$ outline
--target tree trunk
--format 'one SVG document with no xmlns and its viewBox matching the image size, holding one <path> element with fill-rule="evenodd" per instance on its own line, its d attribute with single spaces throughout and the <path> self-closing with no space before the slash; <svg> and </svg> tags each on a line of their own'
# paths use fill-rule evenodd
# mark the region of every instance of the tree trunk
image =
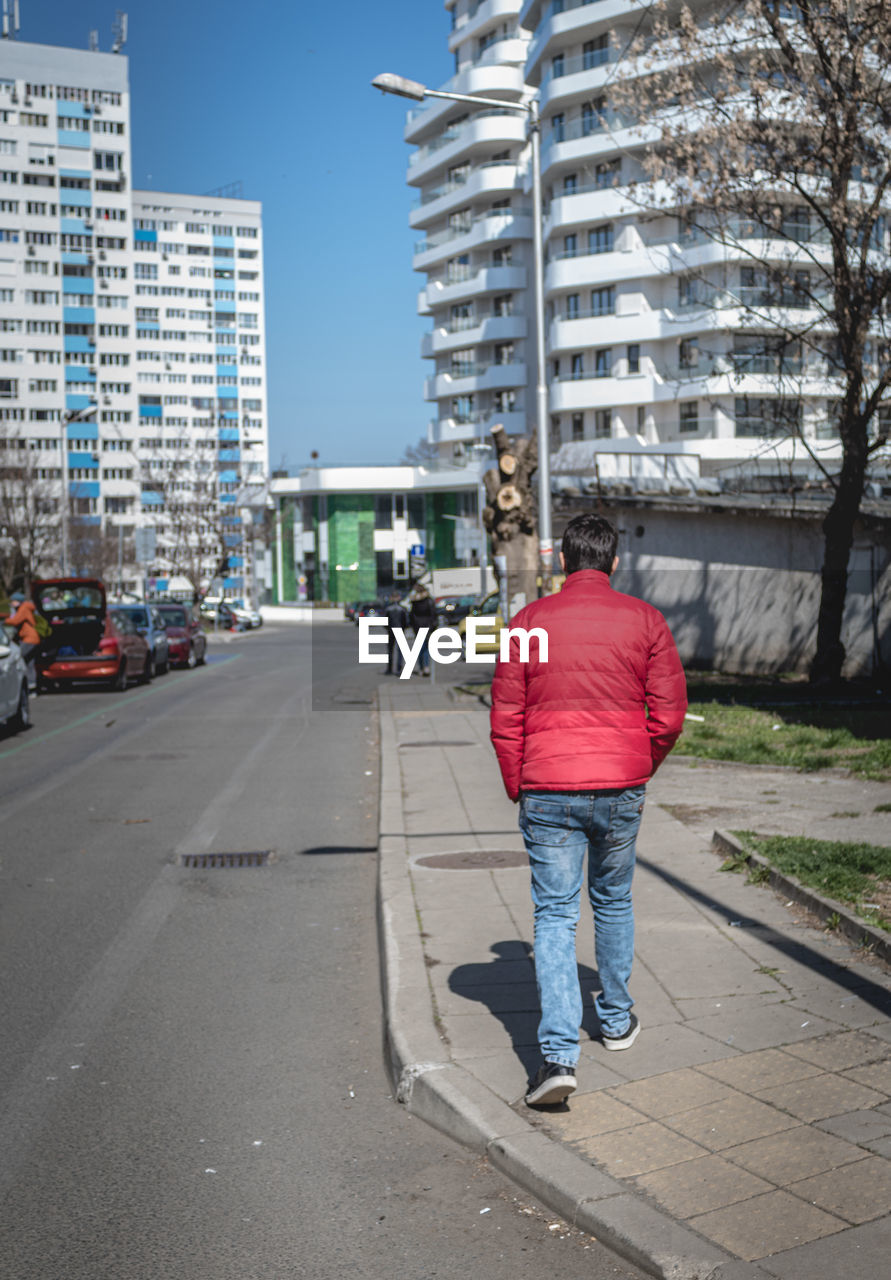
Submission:
<svg viewBox="0 0 891 1280">
<path fill-rule="evenodd" d="M 854 527 L 860 508 L 864 487 L 867 460 L 865 427 L 858 424 L 849 431 L 843 431 L 843 460 L 837 491 L 822 526 L 824 537 L 824 556 L 821 574 L 821 595 L 818 615 L 816 649 L 809 673 L 811 683 L 818 685 L 832 684 L 840 680 L 846 653 L 841 637 L 847 588 L 848 564 L 854 536 Z"/>
<path fill-rule="evenodd" d="M 537 445 L 535 433 L 531 438 L 509 439 L 499 423 L 491 429 L 499 465 L 484 474 L 487 504 L 483 511 L 483 522 L 491 537 L 496 571 L 500 583 L 502 570 L 507 576 L 506 593 L 511 614 L 537 596 L 538 546 L 537 499 L 531 480 L 537 469 Z"/>
</svg>

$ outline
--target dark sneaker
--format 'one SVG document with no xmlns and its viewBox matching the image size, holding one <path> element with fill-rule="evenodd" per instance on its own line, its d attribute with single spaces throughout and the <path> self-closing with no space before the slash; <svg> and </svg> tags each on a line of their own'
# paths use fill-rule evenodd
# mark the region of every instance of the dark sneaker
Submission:
<svg viewBox="0 0 891 1280">
<path fill-rule="evenodd" d="M 632 1014 L 630 1020 L 628 1028 L 618 1035 L 609 1035 L 601 1030 L 601 1036 L 604 1046 L 608 1050 L 621 1050 L 629 1048 L 635 1041 L 640 1031 L 640 1023 L 636 1016 Z"/>
<path fill-rule="evenodd" d="M 539 1069 L 525 1097 L 526 1104 L 531 1106 L 540 1105 L 550 1105 L 562 1102 L 577 1088 L 577 1082 L 574 1068 L 551 1062 L 546 1062 Z"/>
</svg>

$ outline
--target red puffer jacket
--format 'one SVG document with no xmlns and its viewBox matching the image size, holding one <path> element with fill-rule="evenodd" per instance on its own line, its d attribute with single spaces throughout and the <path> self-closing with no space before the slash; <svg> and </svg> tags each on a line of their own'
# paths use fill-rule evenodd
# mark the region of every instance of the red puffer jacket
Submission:
<svg viewBox="0 0 891 1280">
<path fill-rule="evenodd" d="M 521 790 L 566 791 L 624 788 L 645 783 L 670 751 L 680 733 L 687 705 L 685 678 L 674 641 L 662 615 L 647 602 L 613 591 L 607 574 L 596 570 L 581 570 L 569 575 L 560 593 L 539 599 L 522 609 L 511 622 L 511 628 L 543 628 L 548 634 L 548 662 L 540 662 L 537 639 L 532 638 L 528 662 L 521 662 L 518 636 L 511 637 L 510 660 L 497 662 L 492 690 L 491 735 L 508 795 L 515 800 Z"/>
</svg>

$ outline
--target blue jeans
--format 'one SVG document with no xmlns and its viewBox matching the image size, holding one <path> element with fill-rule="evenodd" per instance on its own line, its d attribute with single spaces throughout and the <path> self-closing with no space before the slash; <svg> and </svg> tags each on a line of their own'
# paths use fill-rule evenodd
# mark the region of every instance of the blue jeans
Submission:
<svg viewBox="0 0 891 1280">
<path fill-rule="evenodd" d="M 624 789 L 577 792 L 523 792 L 519 821 L 531 864 L 536 978 L 542 1014 L 538 1034 L 544 1059 L 574 1067 L 578 1060 L 582 1004 L 575 945 L 585 858 L 588 854 L 588 895 L 594 913 L 595 957 L 602 990 L 594 1002 L 603 1032 L 620 1036 L 628 1027 L 632 1000 L 627 989 L 633 962 L 634 928 L 631 889 L 635 858 L 635 844 L 644 805 L 645 786 Z"/>
</svg>

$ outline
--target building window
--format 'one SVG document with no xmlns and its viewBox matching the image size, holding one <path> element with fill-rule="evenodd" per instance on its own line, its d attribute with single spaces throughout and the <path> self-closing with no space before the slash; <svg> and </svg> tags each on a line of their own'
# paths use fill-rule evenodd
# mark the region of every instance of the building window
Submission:
<svg viewBox="0 0 891 1280">
<path fill-rule="evenodd" d="M 565 59 L 562 53 L 552 57 L 551 65 L 552 77 L 557 78 L 562 77 L 565 73 Z"/>
<path fill-rule="evenodd" d="M 588 254 L 599 254 L 613 251 L 614 245 L 614 231 L 613 224 L 607 223 L 591 229 L 588 234 Z"/>
<path fill-rule="evenodd" d="M 584 415 L 581 413 L 573 413 L 571 420 L 571 437 L 572 441 L 580 441 L 584 439 Z"/>
<path fill-rule="evenodd" d="M 583 70 L 589 70 L 609 62 L 609 34 L 604 34 L 597 38 L 585 42 L 583 46 Z"/>
<path fill-rule="evenodd" d="M 696 401 L 682 402 L 679 407 L 679 431 L 683 434 L 697 433 L 699 427 L 698 412 L 698 404 Z"/>
<path fill-rule="evenodd" d="M 595 352 L 595 365 L 594 376 L 597 378 L 603 378 L 611 376 L 612 368 L 612 348 L 600 349 Z"/>
<path fill-rule="evenodd" d="M 591 102 L 583 104 L 582 111 L 582 136 L 589 136 L 603 128 L 603 114 L 605 110 L 605 99 L 601 97 Z"/>
<path fill-rule="evenodd" d="M 577 174 L 573 173 L 564 176 L 563 181 L 563 194 L 570 194 L 576 191 L 578 183 L 577 178 Z"/>
<path fill-rule="evenodd" d="M 574 353 L 571 358 L 571 380 L 580 380 L 584 378 L 584 358 L 583 353 Z"/>
<path fill-rule="evenodd" d="M 591 316 L 600 316 L 615 313 L 615 290 L 613 286 L 607 286 L 592 290 L 591 297 Z"/>
<path fill-rule="evenodd" d="M 571 258 L 576 256 L 578 247 L 577 236 L 574 232 L 563 237 L 563 252 L 562 256 L 565 258 Z"/>
<path fill-rule="evenodd" d="M 552 121 L 552 138 L 553 142 L 558 143 L 563 141 L 565 137 L 565 117 L 562 112 L 553 116 Z"/>
<path fill-rule="evenodd" d="M 512 315 L 512 294 L 505 294 L 499 295 L 493 298 L 493 315 L 500 317 Z"/>
<path fill-rule="evenodd" d="M 627 372 L 630 374 L 638 374 L 640 371 L 640 344 L 634 344 L 627 345 Z"/>
<path fill-rule="evenodd" d="M 601 409 L 596 411 L 595 416 L 595 438 L 610 438 L 612 434 L 612 409 Z"/>
<path fill-rule="evenodd" d="M 612 160 L 597 164 L 595 168 L 595 186 L 602 189 L 617 185 L 620 179 L 621 169 L 621 161 L 617 158 Z"/>
<path fill-rule="evenodd" d="M 561 443 L 561 429 L 559 416 L 553 415 L 550 419 L 549 429 L 550 445 L 552 449 L 558 448 Z"/>
<path fill-rule="evenodd" d="M 679 346 L 679 364 L 681 369 L 694 369 L 698 367 L 699 363 L 699 353 L 698 338 L 692 337 L 681 340 Z"/>
<path fill-rule="evenodd" d="M 571 320 L 579 317 L 579 303 L 580 295 L 576 293 L 568 295 L 566 301 L 566 318 Z"/>
</svg>

